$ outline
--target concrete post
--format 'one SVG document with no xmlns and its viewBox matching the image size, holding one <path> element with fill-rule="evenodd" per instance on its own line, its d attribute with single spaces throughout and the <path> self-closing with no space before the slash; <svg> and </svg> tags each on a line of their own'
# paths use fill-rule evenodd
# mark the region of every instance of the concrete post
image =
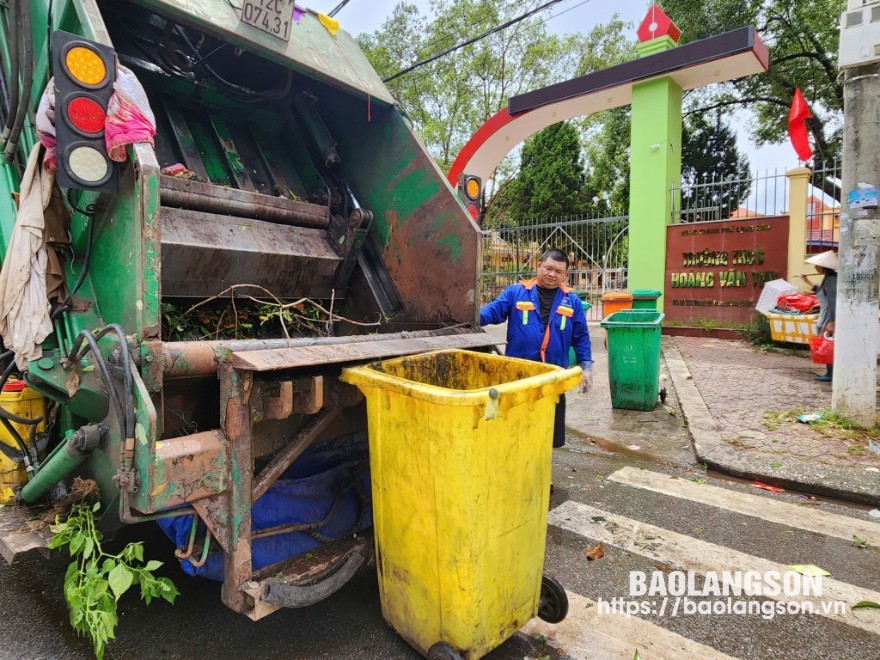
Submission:
<svg viewBox="0 0 880 660">
<path fill-rule="evenodd" d="M 808 187 L 812 171 L 805 167 L 797 167 L 786 172 L 786 176 L 789 180 L 789 225 L 787 271 L 787 280 L 798 286 L 800 290 L 805 291 L 806 286 L 798 275 L 806 272 L 804 261 L 806 257 L 806 239 Z M 813 269 L 809 266 L 809 272 L 814 273 Z"/>
<path fill-rule="evenodd" d="M 877 209 L 850 208 L 847 194 L 861 182 L 880 185 L 880 83 L 880 63 L 845 69 L 842 189 L 837 302 L 836 309 L 835 350 L 832 409 L 863 428 L 873 428 L 876 420 L 876 380 L 878 345 L 878 245 L 880 241 L 880 216 Z"/>
<path fill-rule="evenodd" d="M 667 224 L 670 222 L 674 203 L 671 193 L 673 187 L 681 186 L 681 145 L 682 89 L 675 81 L 666 76 L 634 85 L 632 93 L 632 120 L 630 168 L 631 193 L 629 203 L 629 260 L 628 281 L 630 290 L 642 288 L 664 291 Z M 667 35 L 636 45 L 641 57 L 674 47 L 676 43 Z M 657 304 L 662 311 L 662 298 Z"/>
</svg>

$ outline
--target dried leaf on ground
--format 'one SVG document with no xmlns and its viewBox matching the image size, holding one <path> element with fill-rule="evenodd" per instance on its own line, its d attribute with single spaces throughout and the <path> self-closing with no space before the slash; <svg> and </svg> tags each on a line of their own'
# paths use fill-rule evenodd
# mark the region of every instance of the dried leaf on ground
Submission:
<svg viewBox="0 0 880 660">
<path fill-rule="evenodd" d="M 853 535 L 852 542 L 852 546 L 862 549 L 867 549 L 869 546 L 868 541 L 856 535 Z"/>
<path fill-rule="evenodd" d="M 784 492 L 785 489 L 774 486 L 768 485 L 758 481 L 756 481 L 751 484 L 751 486 L 772 492 Z"/>
<path fill-rule="evenodd" d="M 815 565 L 791 565 L 786 568 L 809 577 L 830 576 L 831 573 Z"/>
<path fill-rule="evenodd" d="M 586 554 L 589 561 L 600 559 L 605 555 L 604 547 L 601 543 L 588 549 Z"/>
</svg>

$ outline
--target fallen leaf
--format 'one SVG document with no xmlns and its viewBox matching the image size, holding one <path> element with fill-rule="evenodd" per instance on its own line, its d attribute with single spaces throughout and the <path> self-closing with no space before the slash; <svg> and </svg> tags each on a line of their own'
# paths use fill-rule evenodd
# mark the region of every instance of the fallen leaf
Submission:
<svg viewBox="0 0 880 660">
<path fill-rule="evenodd" d="M 781 488 L 765 484 L 758 481 L 756 481 L 749 485 L 758 488 L 772 492 L 785 492 L 783 488 Z"/>
<path fill-rule="evenodd" d="M 636 650 L 634 655 L 633 660 L 642 660 L 638 650 Z"/>
<path fill-rule="evenodd" d="M 855 547 L 862 549 L 866 549 L 870 546 L 867 541 L 857 535 L 853 535 L 852 544 Z"/>
<path fill-rule="evenodd" d="M 851 609 L 855 609 L 872 608 L 880 609 L 880 604 L 872 601 L 861 601 L 853 605 Z"/>
<path fill-rule="evenodd" d="M 830 576 L 831 573 L 814 565 L 791 565 L 786 568 L 806 576 L 809 577 Z"/>
<path fill-rule="evenodd" d="M 605 522 L 606 520 L 607 519 L 601 516 L 594 516 L 590 519 L 595 523 L 601 522 Z"/>
<path fill-rule="evenodd" d="M 640 445 L 630 444 L 631 445 L 627 445 L 627 449 L 628 449 L 632 451 L 636 451 L 642 448 L 641 447 Z"/>
<path fill-rule="evenodd" d="M 588 549 L 586 555 L 588 560 L 593 561 L 602 558 L 605 554 L 603 545 L 601 543 Z"/>
<path fill-rule="evenodd" d="M 774 468 L 774 469 L 779 468 L 783 466 L 783 464 L 779 462 L 774 461 L 769 463 L 769 467 Z"/>
<path fill-rule="evenodd" d="M 706 479 L 704 479 L 696 477 L 691 477 L 690 480 L 695 483 L 700 485 L 705 484 L 707 483 Z"/>
<path fill-rule="evenodd" d="M 66 390 L 69 397 L 71 398 L 75 395 L 79 385 L 80 380 L 78 375 L 75 371 L 70 371 L 66 379 L 65 384 Z"/>
</svg>

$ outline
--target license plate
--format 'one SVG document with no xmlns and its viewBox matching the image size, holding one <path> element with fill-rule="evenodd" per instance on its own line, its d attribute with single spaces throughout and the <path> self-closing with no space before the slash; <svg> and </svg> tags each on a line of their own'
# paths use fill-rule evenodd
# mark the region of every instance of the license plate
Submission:
<svg viewBox="0 0 880 660">
<path fill-rule="evenodd" d="M 243 0 L 241 12 L 241 18 L 243 22 L 285 41 L 289 41 L 291 26 L 293 20 L 294 0 Z"/>
</svg>

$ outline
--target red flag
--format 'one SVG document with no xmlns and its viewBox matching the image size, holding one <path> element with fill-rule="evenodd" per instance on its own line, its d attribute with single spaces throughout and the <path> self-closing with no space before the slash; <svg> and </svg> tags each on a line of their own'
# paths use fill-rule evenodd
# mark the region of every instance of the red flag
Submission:
<svg viewBox="0 0 880 660">
<path fill-rule="evenodd" d="M 796 88 L 790 111 L 788 122 L 788 128 L 791 142 L 800 160 L 805 161 L 809 160 L 812 156 L 812 152 L 809 141 L 805 120 L 811 118 L 812 115 L 802 94 L 799 88 Z"/>
</svg>

